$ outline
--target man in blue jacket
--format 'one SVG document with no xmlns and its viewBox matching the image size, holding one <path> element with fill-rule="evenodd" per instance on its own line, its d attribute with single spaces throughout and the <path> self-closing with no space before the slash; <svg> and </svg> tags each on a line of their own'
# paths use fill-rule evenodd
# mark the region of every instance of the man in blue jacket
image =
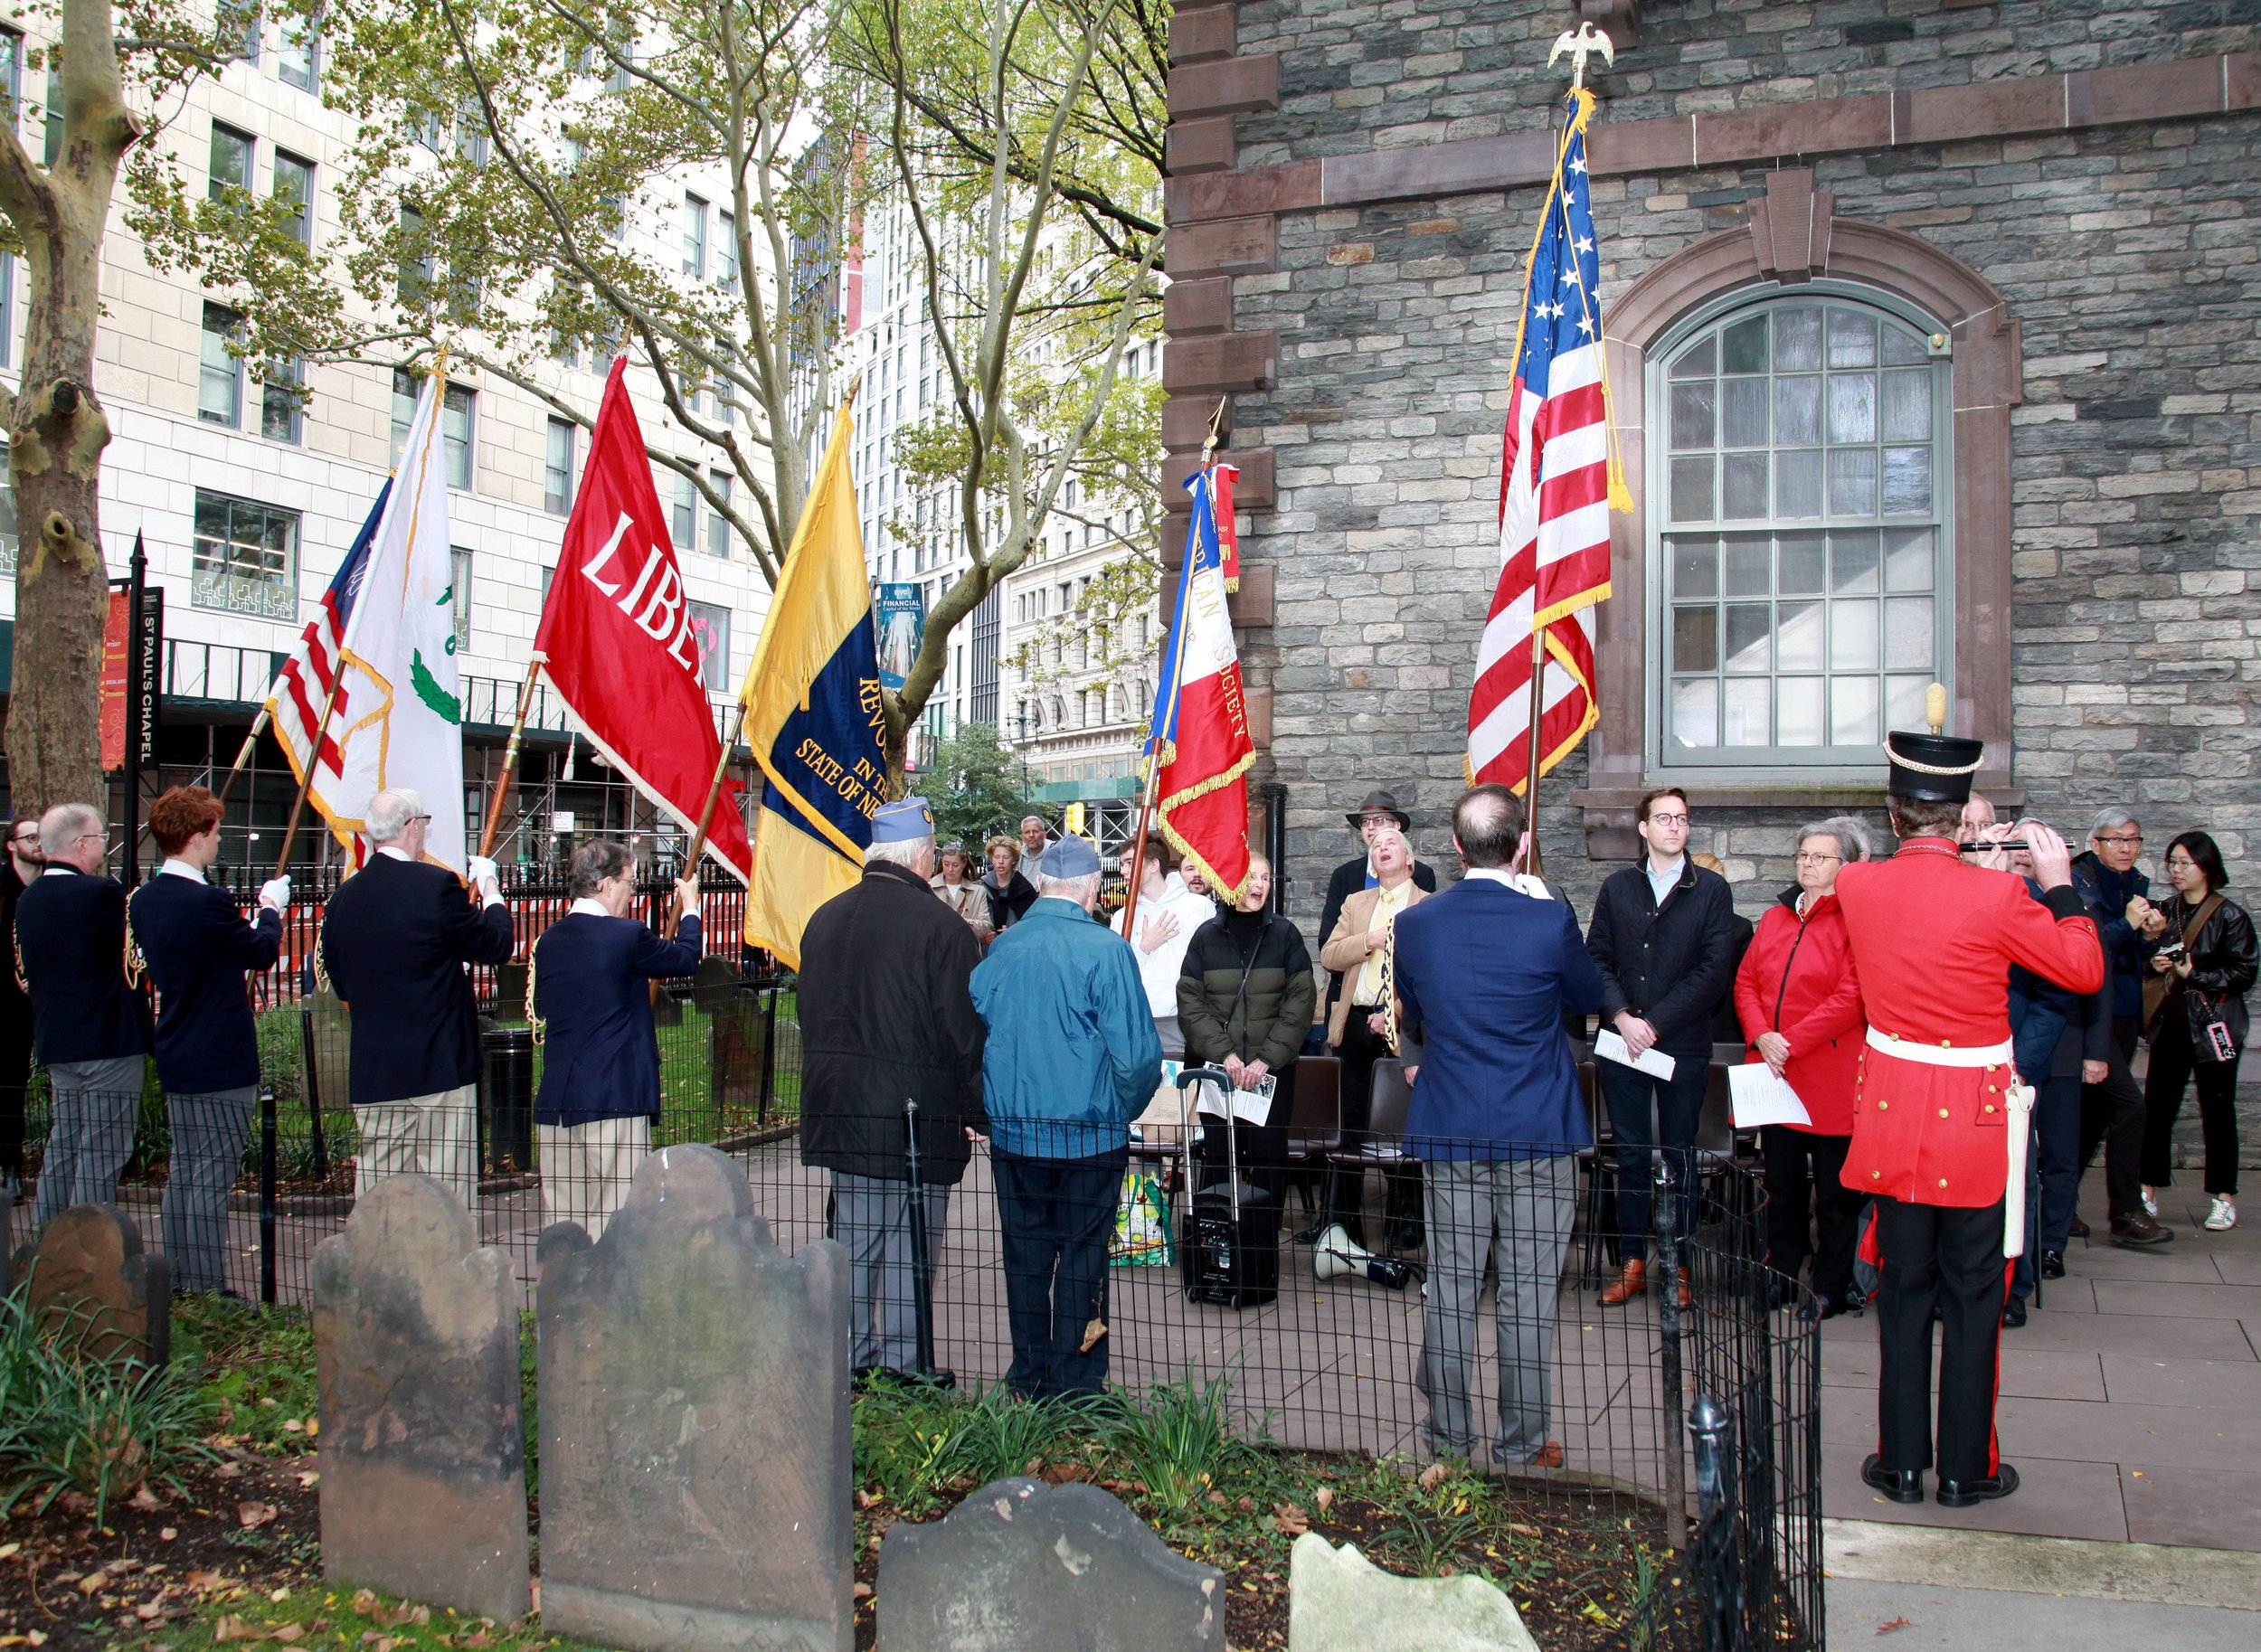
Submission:
<svg viewBox="0 0 2261 1652">
<path fill-rule="evenodd" d="M 2085 1061 L 2079 1157 L 2084 1171 L 2101 1146 L 2105 1153 L 2110 1241 L 2125 1249 L 2171 1242 L 2175 1234 L 2146 1208 L 2140 1177 L 2145 1111 L 2142 1086 L 2132 1077 L 2132 1062 L 2141 1036 L 2143 983 L 2149 957 L 2166 932 L 2163 918 L 2148 902 L 2148 879 L 2135 867 L 2143 839 L 2140 822 L 2125 808 L 2108 807 L 2093 820 L 2088 850 L 2073 861 L 2073 885 L 2097 927 L 2107 967 L 2106 998 L 2111 1027 L 2104 1059 Z"/>
<path fill-rule="evenodd" d="M 167 1105 L 172 1148 L 160 1221 L 175 1291 L 229 1293 L 226 1278 L 227 1200 L 240 1171 L 260 1073 L 257 1036 L 243 972 L 272 967 L 279 953 L 289 880 L 273 879 L 261 889 L 257 919 L 248 923 L 231 894 L 206 882 L 206 870 L 219 859 L 223 807 L 203 787 L 174 787 L 150 808 L 149 827 L 166 858 L 158 873 L 133 893 L 128 903 L 128 931 L 136 956 L 157 997 L 154 1054 Z"/>
<path fill-rule="evenodd" d="M 37 1184 L 35 1222 L 41 1226 L 75 1204 L 114 1201 L 118 1177 L 131 1152 L 149 1040 L 147 1003 L 125 977 L 125 892 L 117 881 L 102 874 L 109 835 L 100 812 L 90 804 L 61 803 L 47 808 L 39 824 L 45 869 L 25 890 L 17 905 L 14 941 L 16 968 L 32 1005 L 35 1053 L 49 1071 L 52 1100 L 50 1131 Z"/>
<path fill-rule="evenodd" d="M 651 1132 L 661 1105 L 660 1067 L 648 983 L 693 974 L 702 953 L 696 873 L 676 883 L 683 917 L 672 941 L 628 915 L 636 897 L 634 857 L 623 844 L 598 838 L 577 848 L 568 867 L 572 907 L 536 942 L 529 962 L 528 1002 L 536 1038 L 544 1047 L 544 1071 L 535 1112 L 544 1213 L 548 1222 L 577 1222 L 596 1241 L 626 1197 L 636 1169 L 651 1150 Z"/>
<path fill-rule="evenodd" d="M 1091 920 L 1102 874 L 1098 853 L 1089 840 L 1069 834 L 1047 848 L 1038 897 L 1021 921 L 1001 932 L 970 979 L 973 1006 L 987 1028 L 982 1085 L 992 1133 L 1013 1359 L 1005 1381 L 1026 1398 L 1093 1394 L 1103 1390 L 1107 1370 L 1108 1249 L 1127 1152 L 1129 1124 L 1154 1096 L 1163 1054 L 1136 963 L 1125 940 Z"/>
<path fill-rule="evenodd" d="M 1418 1044 L 1407 1047 L 1407 1078 L 1414 1081 L 1406 1128 L 1406 1151 L 1424 1161 L 1429 1269 L 1421 1385 L 1430 1405 L 1427 1436 L 1433 1449 L 1470 1457 L 1475 1445 L 1469 1392 L 1477 1300 L 1488 1251 L 1496 1261 L 1498 1279 L 1499 1431 L 1492 1441 L 1495 1463 L 1560 1466 L 1563 1448 L 1550 1437 L 1549 1361 L 1561 1258 L 1575 1213 L 1575 1151 L 1593 1140 L 1562 1016 L 1601 1007 L 1604 985 L 1567 905 L 1521 893 L 1509 871 L 1523 838 L 1523 803 L 1503 786 L 1486 784 L 1465 792 L 1452 808 L 1453 838 L 1466 875 L 1452 888 L 1401 913 L 1394 925 L 1392 964 L 1401 1028 L 1420 1027 Z"/>
</svg>

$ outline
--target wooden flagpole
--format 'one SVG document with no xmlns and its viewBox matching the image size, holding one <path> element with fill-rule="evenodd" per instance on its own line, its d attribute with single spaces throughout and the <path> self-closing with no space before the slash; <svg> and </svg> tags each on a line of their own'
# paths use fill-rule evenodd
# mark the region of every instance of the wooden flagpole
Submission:
<svg viewBox="0 0 2261 1652">
<path fill-rule="evenodd" d="M 477 854 L 484 859 L 491 856 L 519 758 L 523 732 L 530 713 L 541 667 L 546 661 L 546 653 L 535 649 L 530 658 L 503 758 L 502 771 L 494 783 Z"/>
<path fill-rule="evenodd" d="M 1127 880 L 1122 937 L 1135 947 L 1133 922 L 1144 866 L 1144 852 L 1158 798 L 1159 771 L 1161 768 L 1159 731 L 1150 730 L 1145 791 L 1133 846 L 1132 876 Z M 1182 600 L 1172 625 L 1177 645 L 1171 656 L 1171 670 L 1166 702 L 1174 718 L 1181 685 L 1185 654 L 1185 612 Z M 1229 405 L 1227 399 L 1220 395 L 1202 450 L 1201 470 L 1206 477 L 1214 470 L 1214 454 L 1222 439 L 1224 422 Z"/>
<path fill-rule="evenodd" d="M 228 799 L 234 783 L 249 764 L 259 739 L 272 720 L 270 713 L 263 703 L 230 769 L 224 777 L 216 795 L 216 800 L 224 806 Z"/>
</svg>

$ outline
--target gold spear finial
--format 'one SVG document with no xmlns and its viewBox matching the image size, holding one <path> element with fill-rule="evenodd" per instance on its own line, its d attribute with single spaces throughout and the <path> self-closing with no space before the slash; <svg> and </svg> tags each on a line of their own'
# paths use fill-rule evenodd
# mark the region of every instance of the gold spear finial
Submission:
<svg viewBox="0 0 2261 1652">
<path fill-rule="evenodd" d="M 1229 412 L 1229 398 L 1220 394 L 1216 407 L 1209 421 L 1203 449 L 1205 466 L 1216 448 L 1224 444 L 1226 423 Z"/>
<path fill-rule="evenodd" d="M 1589 55 L 1598 52 L 1606 64 L 1613 65 L 1613 47 L 1609 36 L 1589 21 L 1585 21 L 1576 32 L 1566 32 L 1557 38 L 1549 55 L 1549 68 L 1567 52 L 1573 62 L 1573 90 L 1583 89 Z"/>
</svg>

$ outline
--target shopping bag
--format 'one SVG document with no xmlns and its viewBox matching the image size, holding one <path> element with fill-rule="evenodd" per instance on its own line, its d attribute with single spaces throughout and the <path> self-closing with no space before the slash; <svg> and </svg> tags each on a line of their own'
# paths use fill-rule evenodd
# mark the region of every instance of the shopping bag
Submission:
<svg viewBox="0 0 2261 1652">
<path fill-rule="evenodd" d="M 1145 1267 L 1168 1266 L 1175 1258 L 1168 1205 L 1157 1178 L 1148 1172 L 1134 1169 L 1125 1174 L 1119 1200 L 1110 1260 L 1113 1265 Z"/>
</svg>

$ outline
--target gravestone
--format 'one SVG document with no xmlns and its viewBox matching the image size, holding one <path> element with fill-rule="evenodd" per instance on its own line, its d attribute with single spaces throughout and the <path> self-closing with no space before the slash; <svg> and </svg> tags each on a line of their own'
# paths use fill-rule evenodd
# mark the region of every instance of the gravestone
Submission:
<svg viewBox="0 0 2261 1652">
<path fill-rule="evenodd" d="M 854 1633 L 847 1258 L 837 1243 L 818 1240 L 789 1258 L 773 1244 L 739 1166 L 714 1149 L 696 1145 L 662 1148 L 639 1166 L 626 1202 L 594 1244 L 576 1224 L 553 1224 L 539 1239 L 540 1439 L 544 1629 L 636 1652 L 851 1652 Z"/>
<path fill-rule="evenodd" d="M 324 1110 L 341 1110 L 350 1107 L 350 1011 L 333 991 L 324 988 L 301 999 L 302 1034 L 307 1042 L 306 1058 L 314 1095 Z"/>
<path fill-rule="evenodd" d="M 506 1251 L 479 1245 L 477 1225 L 459 1197 L 430 1177 L 411 1173 L 384 1178 L 361 1194 L 343 1232 L 322 1241 L 312 1260 L 313 1317 L 319 1394 L 319 1508 L 325 1577 L 335 1584 L 370 1588 L 507 1623 L 531 1610 L 516 1286 Z"/>
<path fill-rule="evenodd" d="M 758 998 L 742 988 L 739 969 L 725 958 L 710 954 L 703 958 L 694 977 L 693 1000 L 709 1021 L 710 1095 L 718 1117 L 752 1115 L 759 1109 L 763 1056 L 763 1031 Z"/>
<path fill-rule="evenodd" d="M 27 1306 L 43 1330 L 79 1336 L 83 1352 L 109 1363 L 137 1360 L 153 1367 L 164 1365 L 169 1357 L 170 1270 L 164 1255 L 145 1253 L 135 1221 L 111 1204 L 72 1206 L 47 1223 L 28 1260 Z"/>
<path fill-rule="evenodd" d="M 997 1481 L 970 1495 L 940 1523 L 891 1525 L 881 1543 L 876 1594 L 881 1643 L 890 1652 L 1225 1652 L 1225 1583 L 1219 1571 L 1174 1554 L 1118 1499 L 1096 1487 L 1012 1477 Z"/>
<path fill-rule="evenodd" d="M 1380 1571 L 1351 1543 L 1337 1549 L 1314 1533 L 1298 1536 L 1291 1552 L 1289 1652 L 1538 1652 L 1537 1645 L 1505 1593 L 1482 1579 L 1464 1574 L 1448 1578 L 1406 1579 Z"/>
</svg>

